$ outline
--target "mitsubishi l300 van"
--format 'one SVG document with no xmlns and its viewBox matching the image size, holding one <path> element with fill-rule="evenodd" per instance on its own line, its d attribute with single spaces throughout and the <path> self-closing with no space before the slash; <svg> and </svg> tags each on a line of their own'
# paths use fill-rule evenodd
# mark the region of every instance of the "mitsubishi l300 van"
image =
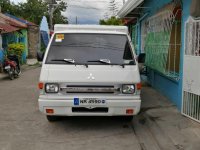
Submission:
<svg viewBox="0 0 200 150">
<path fill-rule="evenodd" d="M 38 59 L 43 60 L 40 77 L 39 84 L 40 93 L 39 98 L 39 110 L 44 113 L 49 121 L 56 121 L 59 116 L 123 116 L 131 119 L 135 115 L 140 111 L 141 101 L 140 93 L 141 87 L 139 71 L 133 46 L 129 36 L 127 27 L 123 26 L 111 26 L 89 25 L 55 25 L 55 31 L 51 39 L 44 55 L 38 54 Z"/>
</svg>

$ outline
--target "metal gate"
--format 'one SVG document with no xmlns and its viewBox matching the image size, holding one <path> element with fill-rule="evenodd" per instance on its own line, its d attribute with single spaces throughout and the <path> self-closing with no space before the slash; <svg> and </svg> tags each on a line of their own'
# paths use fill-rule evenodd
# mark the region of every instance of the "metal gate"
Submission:
<svg viewBox="0 0 200 150">
<path fill-rule="evenodd" d="M 190 17 L 186 23 L 185 28 L 186 28 L 185 37 L 185 50 L 184 61 L 183 68 L 184 66 L 183 73 L 183 91 L 182 110 L 182 114 L 196 121 L 200 122 L 200 19 L 196 19 L 196 20 L 191 17 Z"/>
</svg>

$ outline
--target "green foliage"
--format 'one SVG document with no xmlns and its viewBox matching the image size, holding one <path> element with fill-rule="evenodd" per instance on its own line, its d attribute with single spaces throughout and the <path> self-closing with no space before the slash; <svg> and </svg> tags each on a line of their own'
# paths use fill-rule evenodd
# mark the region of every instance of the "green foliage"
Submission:
<svg viewBox="0 0 200 150">
<path fill-rule="evenodd" d="M 13 3 L 10 2 L 10 0 L 0 0 L 1 12 L 4 13 L 16 14 L 17 10 L 17 6 Z"/>
<path fill-rule="evenodd" d="M 41 41 L 41 46 L 40 50 L 41 52 L 45 52 L 46 51 L 46 47 L 43 41 Z"/>
<path fill-rule="evenodd" d="M 49 12 L 48 4 L 42 0 L 27 0 L 26 2 L 22 3 L 22 2 L 17 5 L 14 5 L 16 4 L 10 2 L 10 0 L 0 0 L 0 4 L 2 8 L 2 12 L 5 13 L 9 13 L 18 17 L 23 18 L 29 21 L 33 22 L 38 25 L 39 25 L 41 21 L 43 16 L 46 16 L 48 19 L 49 17 Z M 62 2 L 59 3 L 59 7 L 55 10 L 53 17 L 54 24 L 63 23 L 67 23 L 67 18 L 61 14 L 61 13 L 67 9 L 67 3 L 62 1 Z"/>
<path fill-rule="evenodd" d="M 17 55 L 21 63 L 22 59 L 22 55 L 25 49 L 25 48 L 24 44 L 20 43 L 12 43 L 14 44 L 9 44 L 8 47 L 8 55 L 12 54 Z"/>
<path fill-rule="evenodd" d="M 114 16 L 112 16 L 112 17 L 106 20 L 103 19 L 99 21 L 99 24 L 102 25 L 123 25 L 122 20 Z"/>
<path fill-rule="evenodd" d="M 39 24 L 41 20 L 44 15 L 46 16 L 48 12 L 48 8 L 46 3 L 41 0 L 26 0 L 28 1 L 24 3 L 20 3 L 19 6 L 20 10 L 19 12 L 19 16 L 20 16 L 25 19 L 29 21 L 33 22 L 37 24 Z"/>
<path fill-rule="evenodd" d="M 56 24 L 67 24 L 68 22 L 67 17 L 63 16 L 62 13 L 63 12 L 65 12 L 67 8 L 67 3 L 62 1 L 59 3 L 59 5 L 57 9 L 56 9 L 53 15 L 53 23 Z"/>
</svg>

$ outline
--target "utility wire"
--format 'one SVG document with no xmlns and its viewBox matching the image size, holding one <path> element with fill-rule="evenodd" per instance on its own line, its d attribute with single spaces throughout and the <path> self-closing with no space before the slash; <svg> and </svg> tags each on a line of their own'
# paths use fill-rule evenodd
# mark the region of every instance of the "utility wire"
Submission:
<svg viewBox="0 0 200 150">
<path fill-rule="evenodd" d="M 102 3 L 109 2 L 107 0 L 103 1 L 104 0 L 90 0 L 92 1 L 88 0 L 64 0 L 68 2 L 70 1 L 71 2 L 84 2 L 97 3 Z"/>
<path fill-rule="evenodd" d="M 87 9 L 100 10 L 105 10 L 105 8 L 97 8 L 89 6 L 82 6 L 74 4 L 69 4 L 68 7 L 72 6 L 73 7 L 82 8 Z"/>
</svg>

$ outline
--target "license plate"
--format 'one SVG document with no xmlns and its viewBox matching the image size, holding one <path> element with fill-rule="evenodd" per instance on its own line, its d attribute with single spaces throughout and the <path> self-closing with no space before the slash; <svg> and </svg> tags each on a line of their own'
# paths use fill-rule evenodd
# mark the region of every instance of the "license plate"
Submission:
<svg viewBox="0 0 200 150">
<path fill-rule="evenodd" d="M 5 68 L 6 70 L 12 68 L 9 66 L 5 66 Z"/>
<path fill-rule="evenodd" d="M 85 105 L 89 106 L 94 105 L 106 105 L 106 100 L 104 99 L 90 98 L 84 98 L 78 99 L 80 98 L 74 98 L 74 105 L 77 106 Z"/>
</svg>

